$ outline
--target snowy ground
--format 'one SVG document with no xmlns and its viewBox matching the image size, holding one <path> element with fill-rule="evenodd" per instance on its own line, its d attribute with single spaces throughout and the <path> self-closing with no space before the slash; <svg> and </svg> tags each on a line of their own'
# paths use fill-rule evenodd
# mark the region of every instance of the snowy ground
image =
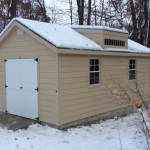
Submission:
<svg viewBox="0 0 150 150">
<path fill-rule="evenodd" d="M 105 120 L 107 121 L 101 121 L 94 124 L 92 124 L 88 126 L 82 126 L 74 128 L 71 128 L 66 131 L 62 131 L 46 126 L 42 126 L 38 124 L 33 125 L 29 126 L 29 128 L 25 130 L 19 130 L 15 132 L 10 130 L 4 129 L 0 126 L 0 150 L 15 150 L 19 149 L 24 150 L 117 150 L 121 149 L 119 137 L 119 132 L 122 145 L 122 149 L 125 150 L 140 150 L 140 149 L 137 145 L 138 139 L 137 132 L 134 123 L 134 119 L 133 115 L 131 115 L 124 118 Z"/>
</svg>

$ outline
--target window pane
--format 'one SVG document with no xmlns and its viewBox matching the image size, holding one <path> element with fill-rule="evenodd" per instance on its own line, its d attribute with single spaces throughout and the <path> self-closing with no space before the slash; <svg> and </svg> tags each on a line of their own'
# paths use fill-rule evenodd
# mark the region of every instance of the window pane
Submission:
<svg viewBox="0 0 150 150">
<path fill-rule="evenodd" d="M 110 45 L 112 45 L 112 41 L 114 40 L 110 40 Z"/>
<path fill-rule="evenodd" d="M 99 78 L 95 78 L 95 84 L 98 84 L 99 82 Z"/>
<path fill-rule="evenodd" d="M 130 66 L 132 64 L 132 60 L 130 60 Z"/>
<path fill-rule="evenodd" d="M 121 41 L 121 46 L 123 46 L 123 41 Z"/>
<path fill-rule="evenodd" d="M 90 65 L 94 65 L 94 59 L 90 59 Z"/>
<path fill-rule="evenodd" d="M 112 40 L 112 47 L 114 44 L 114 40 Z"/>
<path fill-rule="evenodd" d="M 118 47 L 119 45 L 119 39 L 118 41 Z"/>
<path fill-rule="evenodd" d="M 105 45 L 107 45 L 106 42 L 106 38 L 105 41 Z"/>
<path fill-rule="evenodd" d="M 90 80 L 90 84 L 94 84 L 94 78 L 93 78 L 91 79 Z"/>
<path fill-rule="evenodd" d="M 90 66 L 90 71 L 94 71 L 94 66 Z"/>
<path fill-rule="evenodd" d="M 95 59 L 95 65 L 99 65 L 99 59 Z"/>
<path fill-rule="evenodd" d="M 107 45 L 111 45 L 110 40 L 109 38 L 109 44 Z"/>
<path fill-rule="evenodd" d="M 133 60 L 133 64 L 135 64 L 135 60 Z"/>
<path fill-rule="evenodd" d="M 107 44 L 105 45 L 108 45 L 108 38 L 107 40 Z"/>
<path fill-rule="evenodd" d="M 95 66 L 95 71 L 99 71 L 99 66 Z"/>
<path fill-rule="evenodd" d="M 133 66 L 131 64 L 129 69 L 133 69 Z"/>
<path fill-rule="evenodd" d="M 90 73 L 90 78 L 94 78 L 95 77 L 95 73 Z"/>
<path fill-rule="evenodd" d="M 123 43 L 123 46 L 125 46 L 125 40 Z"/>
<path fill-rule="evenodd" d="M 120 43 L 119 46 L 121 46 L 121 41 L 118 42 Z"/>
<path fill-rule="evenodd" d="M 133 74 L 129 76 L 130 81 L 131 80 L 135 80 L 135 74 Z"/>
<path fill-rule="evenodd" d="M 130 70 L 129 73 L 129 78 L 130 80 L 134 80 L 136 75 L 135 76 L 136 72 L 135 70 Z"/>
<path fill-rule="evenodd" d="M 99 72 L 95 72 L 95 77 L 99 78 L 97 77 L 99 77 Z"/>
<path fill-rule="evenodd" d="M 132 65 L 132 68 L 135 69 L 136 69 L 135 65 Z"/>
</svg>

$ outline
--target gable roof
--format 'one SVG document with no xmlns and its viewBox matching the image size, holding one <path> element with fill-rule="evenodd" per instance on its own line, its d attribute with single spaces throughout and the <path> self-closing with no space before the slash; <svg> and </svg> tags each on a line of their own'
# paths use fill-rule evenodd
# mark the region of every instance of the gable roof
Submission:
<svg viewBox="0 0 150 150">
<path fill-rule="evenodd" d="M 48 42 L 54 46 L 58 48 L 72 49 L 87 50 L 102 50 L 102 48 L 95 42 L 82 35 L 71 28 L 67 26 L 61 25 L 52 24 L 43 22 L 35 21 L 26 19 L 18 18 L 14 18 L 6 27 L 2 32 L 0 35 L 0 37 L 2 37 L 6 30 L 16 21 L 27 28 L 31 31 L 47 41 Z"/>
<path fill-rule="evenodd" d="M 128 49 L 110 48 L 106 48 L 104 49 L 94 41 L 88 38 L 74 30 L 75 29 L 89 29 L 102 30 L 106 30 L 116 32 L 121 32 L 126 34 L 128 32 L 127 31 L 100 26 L 92 26 L 72 25 L 71 26 L 65 25 L 59 25 L 42 22 L 19 18 L 15 18 L 11 20 L 11 21 L 6 27 L 0 34 L 0 38 L 2 38 L 5 33 L 15 21 L 29 30 L 33 33 L 46 41 L 55 47 L 59 49 L 79 50 L 101 51 L 106 52 L 114 52 L 133 53 L 141 53 L 150 54 L 150 48 L 148 48 L 144 46 L 129 39 L 128 40 Z"/>
</svg>

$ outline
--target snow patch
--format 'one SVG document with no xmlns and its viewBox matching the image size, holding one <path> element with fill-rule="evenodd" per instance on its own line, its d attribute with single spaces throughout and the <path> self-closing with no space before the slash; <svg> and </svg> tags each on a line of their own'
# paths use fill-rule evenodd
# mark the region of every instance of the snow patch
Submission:
<svg viewBox="0 0 150 150">
<path fill-rule="evenodd" d="M 122 118 L 112 119 L 104 121 L 100 121 L 94 124 L 92 124 L 88 126 L 81 126 L 74 128 L 70 128 L 66 131 L 62 131 L 57 129 L 46 126 L 41 126 L 43 125 L 36 124 L 29 126 L 29 128 L 25 129 L 27 130 L 21 129 L 17 131 L 8 130 L 5 128 L 0 127 L 0 132 L 1 134 L 0 139 L 1 143 L 0 145 L 0 149 L 9 150 L 9 149 L 14 150 L 18 149 L 23 150 L 119 150 L 121 149 L 120 142 L 121 140 L 122 148 L 124 150 L 141 150 L 141 148 L 137 146 L 137 144 L 138 138 L 142 138 L 141 137 L 137 135 L 137 129 L 135 126 L 135 119 L 134 115 L 137 115 L 135 114 Z"/>
</svg>

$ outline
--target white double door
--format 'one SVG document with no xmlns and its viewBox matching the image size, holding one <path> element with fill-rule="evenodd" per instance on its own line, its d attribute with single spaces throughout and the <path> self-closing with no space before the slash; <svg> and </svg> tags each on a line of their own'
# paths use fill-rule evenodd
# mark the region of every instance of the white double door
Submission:
<svg viewBox="0 0 150 150">
<path fill-rule="evenodd" d="M 38 94 L 37 75 L 37 61 L 34 59 L 15 59 L 11 60 L 6 60 L 6 109 L 8 113 L 24 117 L 32 119 L 34 119 L 38 118 Z"/>
</svg>

